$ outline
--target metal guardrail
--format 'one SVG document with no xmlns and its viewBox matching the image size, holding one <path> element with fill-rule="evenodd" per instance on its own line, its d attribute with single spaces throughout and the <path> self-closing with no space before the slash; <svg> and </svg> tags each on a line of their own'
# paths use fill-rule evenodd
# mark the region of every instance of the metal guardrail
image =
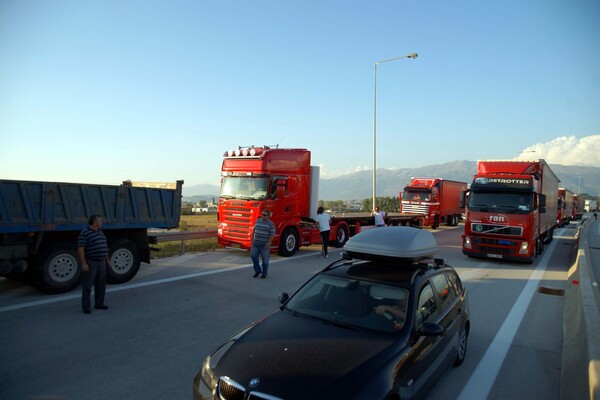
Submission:
<svg viewBox="0 0 600 400">
<path fill-rule="evenodd" d="M 156 243 L 174 241 L 181 241 L 180 255 L 185 254 L 185 242 L 189 240 L 212 238 L 217 238 L 217 230 L 206 230 L 204 231 L 188 231 L 166 232 L 159 232 L 151 234 L 156 238 Z"/>
<path fill-rule="evenodd" d="M 188 231 L 168 232 L 158 233 L 151 235 L 156 237 L 157 242 L 180 241 L 193 240 L 198 239 L 213 238 L 217 237 L 217 230 L 206 230 L 204 231 Z"/>
</svg>

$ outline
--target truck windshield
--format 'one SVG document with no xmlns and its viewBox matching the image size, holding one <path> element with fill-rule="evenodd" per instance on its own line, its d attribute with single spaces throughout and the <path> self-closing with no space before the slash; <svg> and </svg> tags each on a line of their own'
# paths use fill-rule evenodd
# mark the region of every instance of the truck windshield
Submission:
<svg viewBox="0 0 600 400">
<path fill-rule="evenodd" d="M 509 214 L 520 214 L 530 212 L 532 208 L 532 193 L 502 192 L 495 192 L 473 191 L 469 194 L 468 209 L 471 211 L 494 212 L 501 212 Z"/>
<path fill-rule="evenodd" d="M 404 190 L 402 200 L 415 201 L 427 201 L 431 200 L 431 192 L 429 191 L 422 191 Z"/>
<path fill-rule="evenodd" d="M 227 198 L 261 200 L 267 196 L 268 190 L 268 177 L 247 177 L 229 176 L 222 179 L 220 198 Z"/>
</svg>

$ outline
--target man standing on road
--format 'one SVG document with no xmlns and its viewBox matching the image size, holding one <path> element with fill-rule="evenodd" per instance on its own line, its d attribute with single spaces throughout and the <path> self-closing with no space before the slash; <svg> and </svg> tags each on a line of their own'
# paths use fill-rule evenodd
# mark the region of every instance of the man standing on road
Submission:
<svg viewBox="0 0 600 400">
<path fill-rule="evenodd" d="M 106 268 L 110 266 L 110 260 L 108 254 L 107 240 L 103 233 L 100 229 L 102 225 L 102 218 L 98 215 L 91 215 L 89 218 L 89 226 L 80 233 L 78 240 L 78 253 L 82 267 L 82 309 L 85 314 L 91 314 L 90 303 L 91 289 L 94 284 L 95 292 L 94 297 L 96 309 L 106 310 L 109 308 L 104 303 L 106 284 Z"/>
<path fill-rule="evenodd" d="M 316 220 L 318 228 L 319 228 L 322 242 L 322 258 L 328 257 L 328 243 L 330 232 L 330 226 L 331 218 L 329 214 L 325 212 L 323 207 L 319 207 L 317 211 L 317 216 Z"/>
<path fill-rule="evenodd" d="M 261 214 L 261 218 L 257 220 L 253 230 L 251 253 L 251 258 L 253 262 L 253 267 L 255 272 L 253 276 L 255 278 L 260 275 L 262 279 L 266 279 L 268 272 L 269 259 L 271 243 L 275 234 L 275 227 L 273 222 L 269 218 L 269 213 L 267 210 L 263 210 Z M 262 272 L 260 267 L 258 257 L 260 253 L 262 260 Z"/>
</svg>

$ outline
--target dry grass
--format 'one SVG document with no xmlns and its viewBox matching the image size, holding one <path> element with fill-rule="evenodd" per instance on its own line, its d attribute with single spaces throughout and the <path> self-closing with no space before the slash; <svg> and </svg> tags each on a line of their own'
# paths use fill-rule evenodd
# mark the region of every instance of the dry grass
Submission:
<svg viewBox="0 0 600 400">
<path fill-rule="evenodd" d="M 218 224 L 215 214 L 202 214 L 200 215 L 182 215 L 180 219 L 179 229 L 183 231 L 217 230 Z M 207 239 L 190 240 L 184 242 L 184 253 L 192 253 L 214 251 L 218 246 L 216 237 Z M 182 251 L 182 245 L 180 241 L 175 241 L 171 242 L 163 242 L 153 246 L 161 250 L 157 252 L 152 252 L 152 258 L 162 258 L 180 255 Z"/>
</svg>

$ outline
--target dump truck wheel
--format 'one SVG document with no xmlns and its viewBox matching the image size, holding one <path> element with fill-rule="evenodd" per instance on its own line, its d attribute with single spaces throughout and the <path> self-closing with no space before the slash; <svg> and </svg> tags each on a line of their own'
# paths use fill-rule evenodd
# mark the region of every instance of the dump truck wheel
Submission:
<svg viewBox="0 0 600 400">
<path fill-rule="evenodd" d="M 107 270 L 107 282 L 115 284 L 124 283 L 132 279 L 137 273 L 140 267 L 141 262 L 139 249 L 135 243 L 128 239 L 121 239 L 109 244 L 109 253 L 111 262 L 111 266 Z"/>
<path fill-rule="evenodd" d="M 35 272 L 35 286 L 47 293 L 53 294 L 69 292 L 77 286 L 81 278 L 82 270 L 78 258 L 75 244 L 63 242 L 52 245 L 43 250 L 36 259 Z"/>
</svg>

